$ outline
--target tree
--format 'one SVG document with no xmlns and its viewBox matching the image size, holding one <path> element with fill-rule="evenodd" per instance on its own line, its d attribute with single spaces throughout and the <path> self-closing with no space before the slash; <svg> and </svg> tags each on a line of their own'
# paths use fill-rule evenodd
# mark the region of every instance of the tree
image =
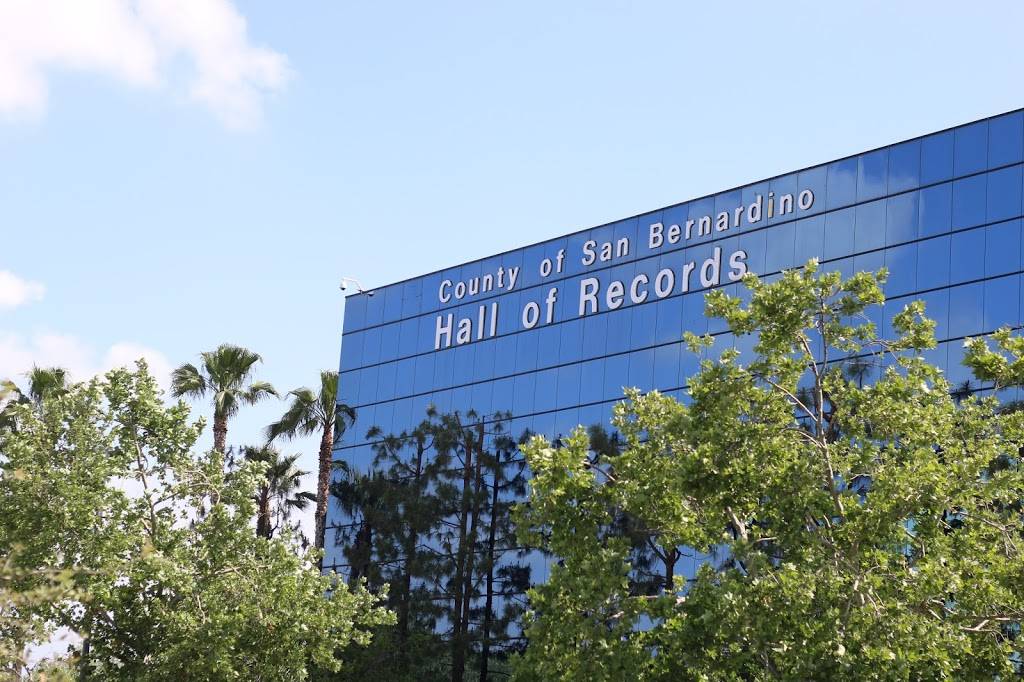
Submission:
<svg viewBox="0 0 1024 682">
<path fill-rule="evenodd" d="M 580 430 L 560 449 L 536 439 L 525 450 L 533 474 L 530 501 L 516 512 L 523 541 L 544 546 L 562 559 L 531 593 L 530 646 L 517 663 L 517 676 L 523 680 L 1005 679 L 1014 675 L 1024 649 L 1019 627 L 1024 619 L 1024 518 L 1021 513 L 1024 483 L 1019 454 L 1024 443 L 1024 413 L 1001 411 L 995 396 L 954 398 L 941 371 L 925 363 L 922 352 L 934 346 L 934 326 L 916 301 L 892 317 L 896 338 L 882 339 L 864 312 L 881 303 L 884 274 L 861 273 L 843 282 L 836 273 L 820 274 L 814 261 L 768 285 L 748 275 L 749 305 L 718 290 L 707 295 L 707 313 L 724 318 L 735 336 L 753 335 L 755 343 L 749 360 L 728 346 L 716 354 L 711 339 L 688 336 L 692 349 L 710 354 L 690 382 L 688 406 L 660 394 L 629 391 L 614 418 L 625 445 L 615 460 L 592 464 L 587 436 Z M 680 575 L 653 595 L 630 591 L 630 539 L 606 531 L 620 512 L 639 520 L 662 547 L 692 547 L 722 557 L 683 580 Z M 969 341 L 967 361 L 981 379 L 1002 386 L 1024 379 L 1024 341 L 1002 330 L 995 351 L 979 340 Z M 845 370 L 850 358 L 870 357 L 882 369 L 872 382 Z"/>
<path fill-rule="evenodd" d="M 188 362 L 180 366 L 172 374 L 171 394 L 175 397 L 188 397 L 196 400 L 211 394 L 214 408 L 213 430 L 215 450 L 225 454 L 228 420 L 237 413 L 242 404 L 251 405 L 272 395 L 277 396 L 277 392 L 269 382 L 251 380 L 254 364 L 262 360 L 259 355 L 245 348 L 229 344 L 222 344 L 215 350 L 201 353 L 202 362 L 200 368 Z"/>
<path fill-rule="evenodd" d="M 265 465 L 264 478 L 260 483 L 255 495 L 257 514 L 256 532 L 258 536 L 268 539 L 290 519 L 292 512 L 305 510 L 311 502 L 315 502 L 315 495 L 301 489 L 301 479 L 309 473 L 300 469 L 296 465 L 299 455 L 283 455 L 271 446 L 265 445 L 260 447 L 247 446 L 242 449 L 244 461 L 260 463 Z"/>
<path fill-rule="evenodd" d="M 39 587 L 44 576 L 73 574 L 73 588 L 86 595 L 81 600 L 57 598 L 31 604 L 31 615 L 51 626 L 64 625 L 83 635 L 79 666 L 81 676 L 109 680 L 201 680 L 250 679 L 256 670 L 262 680 L 303 680 L 313 668 L 337 670 L 345 646 L 368 643 L 372 630 L 394 620 L 361 585 L 350 589 L 333 574 L 321 575 L 316 566 L 318 552 L 301 552 L 287 532 L 270 540 L 252 533 L 256 493 L 265 480 L 265 463 L 244 461 L 236 470 L 227 470 L 220 450 L 198 455 L 192 450 L 204 423 L 191 421 L 185 404 L 164 407 L 155 383 L 141 362 L 138 371 L 114 370 L 101 379 L 69 387 L 64 395 L 44 399 L 40 412 L 25 406 L 16 407 L 19 430 L 0 433 L 0 509 L 0 557 L 10 557 L 16 573 L 9 589 L 23 595 Z"/>
<path fill-rule="evenodd" d="M 316 499 L 316 515 L 315 546 L 322 549 L 324 545 L 324 534 L 332 461 L 332 450 L 334 442 L 355 420 L 355 411 L 350 406 L 337 402 L 338 384 L 338 372 L 326 370 L 321 372 L 319 392 L 315 393 L 311 389 L 304 387 L 288 392 L 292 399 L 282 418 L 268 427 L 266 434 L 269 442 L 281 437 L 289 439 L 299 436 L 320 435 L 318 479 Z"/>
<path fill-rule="evenodd" d="M 26 374 L 28 381 L 28 391 L 23 391 L 11 380 L 0 381 L 0 428 L 16 428 L 13 408 L 17 405 L 30 404 L 39 410 L 45 398 L 57 397 L 67 392 L 68 377 L 65 369 L 57 367 L 42 368 L 34 366 L 32 370 Z"/>
<path fill-rule="evenodd" d="M 359 473 L 346 463 L 339 465 L 341 473 L 331 489 L 342 519 L 334 539 L 343 546 L 350 577 L 365 577 L 370 587 L 389 584 L 388 605 L 397 613 L 397 626 L 380 633 L 370 649 L 352 652 L 352 664 L 342 674 L 342 679 L 356 679 L 375 673 L 396 680 L 441 679 L 499 679 L 506 675 L 508 655 L 523 644 L 516 625 L 522 608 L 518 598 L 530 583 L 530 567 L 516 562 L 525 552 L 516 544 L 509 509 L 525 490 L 524 462 L 515 441 L 507 433 L 508 414 L 500 413 L 483 418 L 472 412 L 439 414 L 430 408 L 425 419 L 412 430 L 386 435 L 376 428 L 368 430 L 374 454 L 369 473 Z"/>
</svg>

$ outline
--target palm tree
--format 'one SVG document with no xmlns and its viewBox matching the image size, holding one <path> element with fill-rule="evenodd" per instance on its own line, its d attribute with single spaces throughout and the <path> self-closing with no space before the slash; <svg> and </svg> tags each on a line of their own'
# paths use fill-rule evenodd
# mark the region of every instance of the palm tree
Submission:
<svg viewBox="0 0 1024 682">
<path fill-rule="evenodd" d="M 37 406 L 41 406 L 44 400 L 48 398 L 58 397 L 66 393 L 68 389 L 68 376 L 65 368 L 55 367 L 42 368 L 35 365 L 27 374 L 29 385 L 28 396 Z"/>
<path fill-rule="evenodd" d="M 68 376 L 65 369 L 58 367 L 41 368 L 36 365 L 25 375 L 28 379 L 28 390 L 23 392 L 13 381 L 7 380 L 0 381 L 0 428 L 16 429 L 15 418 L 11 409 L 14 405 L 31 404 L 37 411 L 41 411 L 43 403 L 46 399 L 58 397 L 66 393 L 68 389 Z"/>
<path fill-rule="evenodd" d="M 321 437 L 319 453 L 315 541 L 316 547 L 322 549 L 324 545 L 324 534 L 328 492 L 331 472 L 333 443 L 355 419 L 355 410 L 344 404 L 337 403 L 338 373 L 325 369 L 321 372 L 319 393 L 305 387 L 290 391 L 291 402 L 281 419 L 267 427 L 266 434 L 269 442 L 281 437 L 291 439 L 297 436 L 307 436 L 319 433 Z"/>
<path fill-rule="evenodd" d="M 173 371 L 171 391 L 174 397 L 200 398 L 212 393 L 214 409 L 213 433 L 215 450 L 225 454 L 228 419 L 236 414 L 241 404 L 252 405 L 271 395 L 278 396 L 277 392 L 269 382 L 253 381 L 251 375 L 254 365 L 262 359 L 260 355 L 245 348 L 229 344 L 222 344 L 215 350 L 201 353 L 201 368 L 187 362 Z"/>
<path fill-rule="evenodd" d="M 265 481 L 261 484 L 254 497 L 257 507 L 257 521 L 256 532 L 259 537 L 270 539 L 283 521 L 287 521 L 295 510 L 303 511 L 316 499 L 312 493 L 301 490 L 301 479 L 309 473 L 298 468 L 295 464 L 299 454 L 282 456 L 277 449 L 269 445 L 262 446 L 247 446 L 243 448 L 244 458 L 249 461 L 266 463 Z"/>
</svg>

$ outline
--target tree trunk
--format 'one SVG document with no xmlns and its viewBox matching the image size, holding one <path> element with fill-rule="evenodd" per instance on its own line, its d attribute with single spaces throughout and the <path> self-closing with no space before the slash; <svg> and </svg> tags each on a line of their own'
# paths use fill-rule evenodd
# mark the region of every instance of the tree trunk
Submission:
<svg viewBox="0 0 1024 682">
<path fill-rule="evenodd" d="M 270 539 L 271 535 L 270 502 L 269 489 L 265 487 L 259 490 L 258 501 L 258 511 L 256 532 L 258 537 Z"/>
<path fill-rule="evenodd" d="M 479 681 L 487 682 L 490 650 L 490 630 L 492 619 L 494 587 L 496 533 L 498 518 L 499 488 L 500 472 L 500 462 L 495 456 L 495 463 L 493 475 L 487 550 L 487 560 L 486 591 L 482 630 L 482 642 Z"/>
<path fill-rule="evenodd" d="M 462 682 L 465 668 L 465 645 L 464 636 L 465 624 L 462 616 L 464 609 L 464 586 L 468 551 L 467 540 L 469 518 L 470 512 L 474 446 L 471 435 L 465 438 L 465 454 L 463 474 L 463 486 L 460 504 L 459 527 L 459 539 L 456 551 L 456 570 L 453 582 L 454 600 L 452 612 L 453 624 L 451 682 Z"/>
<path fill-rule="evenodd" d="M 325 546 L 325 527 L 332 462 L 333 432 L 333 423 L 324 427 L 320 444 L 316 515 L 315 520 L 315 547 L 322 550 Z M 319 561 L 319 566 L 322 570 L 323 557 Z"/>
<path fill-rule="evenodd" d="M 409 632 L 409 617 L 411 606 L 411 576 L 418 534 L 418 530 L 414 524 L 412 515 L 410 516 L 403 548 L 404 552 L 402 575 L 402 590 L 401 599 L 398 605 L 398 625 L 399 641 L 404 643 L 407 639 Z M 413 483 L 413 498 L 419 501 L 421 497 L 422 464 L 425 446 L 421 441 L 417 446 Z"/>
<path fill-rule="evenodd" d="M 674 569 L 680 555 L 676 547 L 666 550 L 664 563 L 665 567 L 664 573 L 665 589 L 666 592 L 672 592 L 674 589 Z"/>
<path fill-rule="evenodd" d="M 215 415 L 213 428 L 214 442 L 214 449 L 222 454 L 226 454 L 227 419 L 223 416 Z"/>
</svg>

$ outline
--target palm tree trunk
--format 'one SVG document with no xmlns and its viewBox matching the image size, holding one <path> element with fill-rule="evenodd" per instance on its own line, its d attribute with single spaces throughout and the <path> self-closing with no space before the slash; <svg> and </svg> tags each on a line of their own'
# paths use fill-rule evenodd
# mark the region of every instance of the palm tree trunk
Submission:
<svg viewBox="0 0 1024 682">
<path fill-rule="evenodd" d="M 315 547 L 322 550 L 325 545 L 325 524 L 327 509 L 327 499 L 330 480 L 332 461 L 333 433 L 333 424 L 324 425 L 320 446 L 316 512 L 315 523 Z M 320 563 L 322 569 L 322 557 Z"/>
<path fill-rule="evenodd" d="M 214 442 L 214 449 L 222 454 L 226 454 L 227 418 L 220 415 L 215 415 L 213 428 Z"/>
<path fill-rule="evenodd" d="M 269 489 L 264 486 L 259 493 L 257 525 L 256 534 L 260 537 L 270 539 L 271 535 L 270 508 Z"/>
</svg>

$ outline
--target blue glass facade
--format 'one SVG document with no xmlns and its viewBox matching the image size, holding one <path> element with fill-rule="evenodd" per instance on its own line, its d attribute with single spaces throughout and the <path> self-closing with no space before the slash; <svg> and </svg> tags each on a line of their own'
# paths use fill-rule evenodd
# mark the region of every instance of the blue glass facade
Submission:
<svg viewBox="0 0 1024 682">
<path fill-rule="evenodd" d="M 336 445 L 335 458 L 366 471 L 374 457 L 370 426 L 385 434 L 414 428 L 431 404 L 442 412 L 474 410 L 480 415 L 509 411 L 513 435 L 527 430 L 554 438 L 568 433 L 578 424 L 606 424 L 626 385 L 680 396 L 700 360 L 681 345 L 682 331 L 719 335 L 713 353 L 735 344 L 720 322 L 704 318 L 704 292 L 720 286 L 742 295 L 739 279 L 747 270 L 767 278 L 817 257 L 825 268 L 846 274 L 888 267 L 887 302 L 875 321 L 883 332 L 904 301 L 923 298 L 941 341 L 930 359 L 944 368 L 954 386 L 970 379 L 960 362 L 964 337 L 1022 324 L 1022 196 L 1024 189 L 1024 112 L 1017 111 L 654 211 L 349 297 L 346 303 L 340 370 L 340 401 L 356 408 L 357 420 Z M 326 567 L 345 571 L 344 549 L 330 543 L 330 528 L 346 522 L 333 500 L 329 511 Z M 677 569 L 690 576 L 702 558 L 695 555 Z M 538 565 L 532 580 L 543 580 L 543 567 Z"/>
</svg>

